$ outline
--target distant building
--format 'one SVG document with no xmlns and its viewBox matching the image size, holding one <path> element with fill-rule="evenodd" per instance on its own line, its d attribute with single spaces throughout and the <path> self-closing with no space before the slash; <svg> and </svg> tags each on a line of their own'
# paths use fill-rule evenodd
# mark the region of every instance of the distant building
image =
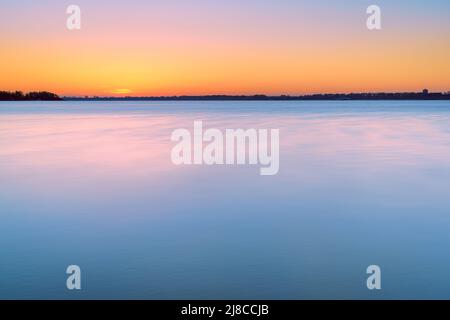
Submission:
<svg viewBox="0 0 450 320">
<path fill-rule="evenodd" d="M 422 94 L 424 95 L 428 95 L 429 94 L 429 90 L 427 89 L 423 89 Z"/>
</svg>

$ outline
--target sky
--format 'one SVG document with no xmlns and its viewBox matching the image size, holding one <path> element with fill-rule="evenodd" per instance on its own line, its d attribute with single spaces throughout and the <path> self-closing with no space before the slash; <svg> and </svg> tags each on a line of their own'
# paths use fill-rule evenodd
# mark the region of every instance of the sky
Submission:
<svg viewBox="0 0 450 320">
<path fill-rule="evenodd" d="M 0 0 L 0 90 L 51 91 L 63 96 L 124 96 L 230 94 L 299 94 L 337 92 L 417 91 L 427 88 L 433 91 L 450 91 L 450 0 L 296 0 L 150 0 L 70 0 Z M 381 9 L 382 30 L 367 30 L 367 6 L 377 4 Z M 81 8 L 81 30 L 67 30 L 67 7 L 74 4 Z"/>
</svg>

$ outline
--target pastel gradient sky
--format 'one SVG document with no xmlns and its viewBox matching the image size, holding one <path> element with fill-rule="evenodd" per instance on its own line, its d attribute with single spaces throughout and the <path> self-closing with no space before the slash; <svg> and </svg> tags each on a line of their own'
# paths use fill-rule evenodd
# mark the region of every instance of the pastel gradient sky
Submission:
<svg viewBox="0 0 450 320">
<path fill-rule="evenodd" d="M 224 1 L 202 0 L 126 0 L 75 0 L 71 1 L 51 0 L 0 0 L 0 90 L 47 90 L 63 95 L 119 95 L 244 94 L 298 94 L 322 92 L 383 91 L 417 91 L 427 87 L 433 91 L 450 91 L 450 1 L 446 0 L 340 0 L 329 1 L 321 0 L 230 0 Z M 369 31 L 366 27 L 366 9 L 371 3 L 381 6 L 383 27 L 382 31 Z M 80 5 L 82 12 L 82 28 L 79 32 L 66 30 L 66 7 L 71 4 Z"/>
</svg>

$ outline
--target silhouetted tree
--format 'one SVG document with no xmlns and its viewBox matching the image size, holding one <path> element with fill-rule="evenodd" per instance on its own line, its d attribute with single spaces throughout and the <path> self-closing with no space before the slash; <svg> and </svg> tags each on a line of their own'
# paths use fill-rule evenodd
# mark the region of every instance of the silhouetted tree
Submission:
<svg viewBox="0 0 450 320">
<path fill-rule="evenodd" d="M 0 91 L 0 100 L 5 101 L 32 101 L 36 100 L 47 101 L 55 101 L 62 100 L 59 96 L 53 93 L 47 92 L 46 91 L 40 92 L 30 92 L 24 95 L 24 93 L 20 91 L 10 92 L 4 91 Z"/>
</svg>

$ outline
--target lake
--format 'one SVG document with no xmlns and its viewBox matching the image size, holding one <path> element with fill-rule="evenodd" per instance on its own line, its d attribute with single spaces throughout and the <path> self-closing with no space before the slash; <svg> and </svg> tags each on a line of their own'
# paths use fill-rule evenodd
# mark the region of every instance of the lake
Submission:
<svg viewBox="0 0 450 320">
<path fill-rule="evenodd" d="M 0 102 L 0 298 L 5 299 L 321 299 L 450 299 L 450 101 L 422 101 L 212 102 L 126 102 L 69 102 Z M 171 160 L 171 133 L 178 128 L 192 129 L 195 120 L 202 120 L 205 127 L 222 129 L 275 128 L 280 130 L 280 166 L 278 175 L 260 176 L 258 166 L 175 166 Z M 69 291 L 66 287 L 66 267 L 77 264 L 82 269 L 82 291 Z M 382 290 L 368 290 L 366 269 L 369 265 L 379 265 L 382 272 Z"/>
</svg>

